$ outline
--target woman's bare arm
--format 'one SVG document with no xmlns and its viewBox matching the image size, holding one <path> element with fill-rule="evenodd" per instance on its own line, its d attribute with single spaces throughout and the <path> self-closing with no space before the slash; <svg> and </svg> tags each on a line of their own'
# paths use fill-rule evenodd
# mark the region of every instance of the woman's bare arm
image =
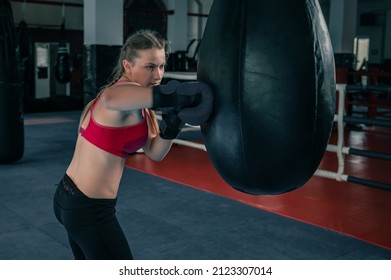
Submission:
<svg viewBox="0 0 391 280">
<path fill-rule="evenodd" d="M 124 83 L 111 86 L 104 90 L 100 98 L 102 103 L 107 109 L 117 111 L 127 111 L 145 108 L 150 108 L 153 102 L 152 89 L 148 87 L 143 87 L 139 85 L 132 83 Z"/>
</svg>

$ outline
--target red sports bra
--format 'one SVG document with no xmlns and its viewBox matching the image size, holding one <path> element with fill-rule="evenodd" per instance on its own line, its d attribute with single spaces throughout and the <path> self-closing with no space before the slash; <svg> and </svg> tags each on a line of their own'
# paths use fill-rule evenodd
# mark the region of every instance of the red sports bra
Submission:
<svg viewBox="0 0 391 280">
<path fill-rule="evenodd" d="M 101 149 L 107 152 L 120 157 L 126 157 L 130 154 L 133 153 L 144 146 L 148 137 L 148 126 L 145 118 L 139 123 L 134 125 L 122 127 L 111 127 L 102 125 L 96 122 L 93 117 L 93 110 L 96 104 L 99 99 L 96 99 L 93 104 L 90 110 L 90 119 L 86 129 L 80 127 L 79 131 L 84 138 L 92 144 Z"/>
</svg>

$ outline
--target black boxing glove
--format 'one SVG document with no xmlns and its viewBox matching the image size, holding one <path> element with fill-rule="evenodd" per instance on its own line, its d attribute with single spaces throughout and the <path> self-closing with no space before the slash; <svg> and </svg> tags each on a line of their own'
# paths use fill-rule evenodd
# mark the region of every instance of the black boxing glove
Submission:
<svg viewBox="0 0 391 280">
<path fill-rule="evenodd" d="M 173 80 L 164 85 L 160 85 L 153 88 L 153 102 L 152 109 L 158 109 L 164 112 L 175 108 L 178 112 L 178 117 L 186 123 L 194 125 L 199 125 L 205 122 L 209 117 L 212 112 L 213 106 L 213 95 L 211 90 L 207 84 L 199 81 L 193 82 L 185 82 L 183 83 Z"/>
<path fill-rule="evenodd" d="M 167 140 L 175 139 L 178 135 L 185 124 L 185 122 L 180 119 L 178 115 L 178 111 L 176 110 L 171 110 L 164 113 L 162 113 L 162 119 L 159 124 L 160 132 L 160 137 Z"/>
<path fill-rule="evenodd" d="M 153 100 L 152 109 L 157 110 L 164 108 L 184 108 L 197 106 L 201 102 L 202 98 L 201 93 L 202 90 L 199 85 L 199 82 L 186 82 L 182 83 L 176 80 L 172 80 L 164 85 L 160 85 L 153 87 Z"/>
<path fill-rule="evenodd" d="M 200 125 L 206 122 L 209 118 L 213 111 L 214 97 L 211 89 L 206 83 L 198 82 L 197 86 L 201 93 L 201 102 L 195 106 L 191 107 L 187 107 L 179 108 L 178 113 L 178 117 L 186 123 L 193 125 Z"/>
</svg>

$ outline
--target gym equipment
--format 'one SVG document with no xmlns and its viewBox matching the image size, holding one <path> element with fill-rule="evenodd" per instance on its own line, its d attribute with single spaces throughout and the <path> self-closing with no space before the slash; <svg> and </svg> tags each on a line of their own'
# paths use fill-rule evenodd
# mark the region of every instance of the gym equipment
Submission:
<svg viewBox="0 0 391 280">
<path fill-rule="evenodd" d="M 185 122 L 192 125 L 199 125 L 205 122 L 209 117 L 212 111 L 213 105 L 213 95 L 208 85 L 201 82 L 181 82 L 173 80 L 166 84 L 153 87 L 153 104 L 152 109 L 163 111 L 174 109 L 178 110 L 178 117 Z"/>
<path fill-rule="evenodd" d="M 68 50 L 66 43 L 60 41 L 59 45 L 56 62 L 55 70 L 55 74 L 56 78 L 59 83 L 66 83 L 70 82 L 71 78 L 71 69 L 70 58 Z"/>
<path fill-rule="evenodd" d="M 63 20 L 61 25 L 60 34 L 60 39 L 57 56 L 56 60 L 55 73 L 56 78 L 59 83 L 63 83 L 64 84 L 70 82 L 72 75 L 70 57 L 65 36 L 65 15 L 64 17 L 65 11 L 65 7 L 63 4 L 62 14 L 63 12 Z"/>
<path fill-rule="evenodd" d="M 279 194 L 293 190 L 305 184 L 315 172 L 324 154 L 332 129 L 335 107 L 335 92 L 334 56 L 327 27 L 317 0 L 247 0 L 243 1 L 227 0 L 214 0 L 207 22 L 199 52 L 197 78 L 211 86 L 215 99 L 214 111 L 208 122 L 201 127 L 208 153 L 217 171 L 227 183 L 239 191 L 252 194 Z"/>
<path fill-rule="evenodd" d="M 178 115 L 178 111 L 174 109 L 167 112 L 163 112 L 161 115 L 161 120 L 159 124 L 160 136 L 161 138 L 169 140 L 170 139 L 176 139 L 181 130 L 185 125 L 185 122 L 180 119 Z"/>
<path fill-rule="evenodd" d="M 0 89 L 0 163 L 10 163 L 18 160 L 23 157 L 24 149 L 24 133 L 23 110 L 23 91 L 22 84 L 20 80 L 20 70 L 19 61 L 16 50 L 17 46 L 16 39 L 16 33 L 11 6 L 8 1 L 0 0 Z"/>
<path fill-rule="evenodd" d="M 18 25 L 16 29 L 17 39 L 17 43 L 19 52 L 21 68 L 21 72 L 23 84 L 23 90 L 24 110 L 25 112 L 30 108 L 34 98 L 34 45 L 26 20 L 21 20 Z"/>
<path fill-rule="evenodd" d="M 336 171 L 333 171 L 321 169 L 316 170 L 315 175 L 339 181 L 345 181 L 385 190 L 391 190 L 391 184 L 353 176 L 345 173 L 345 155 L 352 155 L 391 161 L 391 154 L 382 152 L 358 149 L 346 146 L 345 145 L 345 124 L 355 124 L 353 125 L 361 124 L 373 126 L 391 127 L 391 120 L 386 118 L 381 119 L 377 118 L 368 118 L 352 116 L 347 116 L 345 111 L 346 105 L 346 94 L 353 94 L 357 89 L 357 85 L 337 84 L 336 87 L 339 94 L 338 105 L 338 109 L 334 119 L 337 128 L 338 136 L 337 145 L 328 144 L 326 151 L 333 152 L 336 154 L 338 162 L 338 167 Z M 365 87 L 374 89 L 379 92 L 385 94 L 391 94 L 391 87 L 383 85 L 384 86 L 374 86 L 370 85 Z"/>
</svg>

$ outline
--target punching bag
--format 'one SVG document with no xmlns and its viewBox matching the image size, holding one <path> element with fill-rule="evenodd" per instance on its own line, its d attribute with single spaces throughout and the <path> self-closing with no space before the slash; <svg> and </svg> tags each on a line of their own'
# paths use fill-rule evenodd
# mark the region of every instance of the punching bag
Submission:
<svg viewBox="0 0 391 280">
<path fill-rule="evenodd" d="M 67 43 L 65 39 L 65 19 L 64 19 L 61 26 L 60 36 L 61 38 L 59 44 L 56 61 L 55 68 L 55 74 L 56 80 L 60 83 L 64 84 L 70 82 L 71 78 L 71 67 L 69 51 L 67 45 Z"/>
<path fill-rule="evenodd" d="M 18 160 L 23 157 L 24 149 L 24 134 L 23 111 L 23 90 L 20 75 L 19 60 L 17 56 L 16 32 L 11 7 L 8 1 L 4 0 L 0 0 L 0 163 L 10 163 Z"/>
<path fill-rule="evenodd" d="M 214 112 L 206 124 L 201 127 L 209 157 L 218 172 L 227 183 L 239 191 L 252 194 L 279 194 L 293 190 L 305 184 L 316 170 L 325 152 L 332 128 L 335 111 L 335 76 L 333 51 L 327 27 L 317 0 L 242 0 L 214 0 L 201 43 L 197 72 L 198 80 L 208 83 L 211 87 L 215 96 Z"/>
<path fill-rule="evenodd" d="M 21 68 L 21 78 L 23 82 L 23 87 L 24 111 L 26 112 L 29 108 L 35 98 L 34 85 L 34 45 L 26 20 L 21 20 L 16 28 L 17 42 L 19 53 L 20 62 Z"/>
</svg>

